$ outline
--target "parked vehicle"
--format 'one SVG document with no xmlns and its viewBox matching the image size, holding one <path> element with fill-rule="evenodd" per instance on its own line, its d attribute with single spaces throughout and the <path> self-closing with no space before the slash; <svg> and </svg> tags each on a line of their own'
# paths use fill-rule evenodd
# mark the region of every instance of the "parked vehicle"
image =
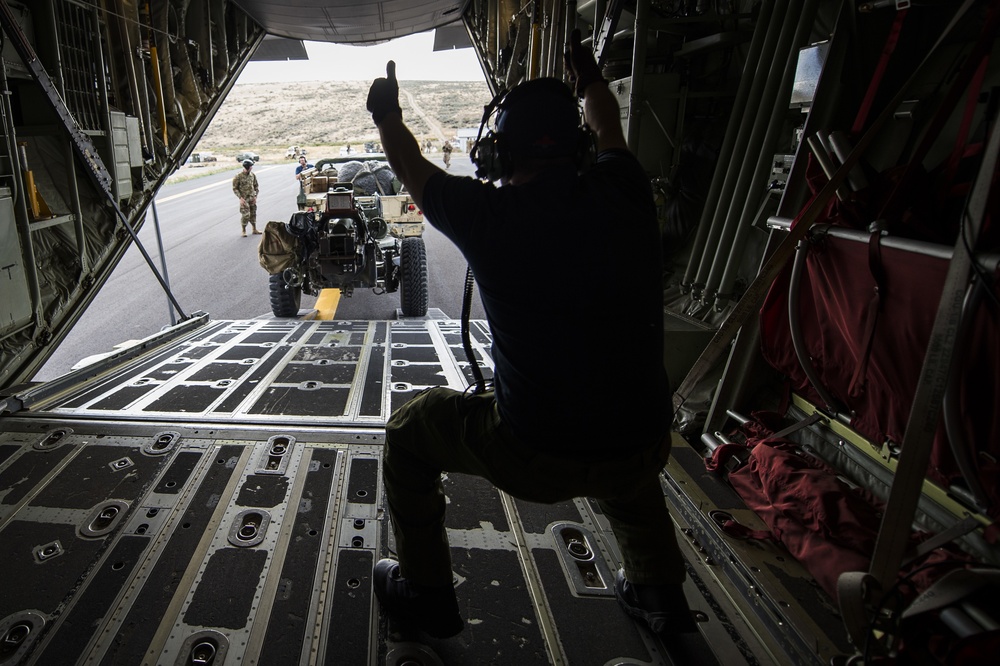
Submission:
<svg viewBox="0 0 1000 666">
<path fill-rule="evenodd" d="M 236 154 L 236 161 L 240 163 L 247 159 L 249 159 L 256 163 L 260 158 L 259 154 L 251 151 L 246 151 Z"/>
<path fill-rule="evenodd" d="M 270 300 L 273 314 L 279 317 L 292 317 L 298 314 L 302 292 L 317 296 L 323 289 L 338 288 L 344 296 L 351 296 L 355 287 L 370 288 L 377 293 L 391 293 L 399 290 L 403 316 L 425 316 L 428 304 L 426 252 L 422 237 L 423 223 L 419 213 L 414 218 L 415 204 L 399 209 L 401 195 L 391 197 L 386 208 L 380 195 L 356 196 L 353 182 L 329 183 L 321 197 L 321 202 L 293 214 L 287 224 L 268 222 L 259 251 L 261 264 L 269 273 Z M 386 221 L 385 212 L 402 214 L 392 215 L 393 223 Z"/>
<path fill-rule="evenodd" d="M 208 151 L 199 151 L 191 154 L 188 161 L 190 163 L 199 163 L 216 162 L 217 158 L 215 155 Z"/>
</svg>

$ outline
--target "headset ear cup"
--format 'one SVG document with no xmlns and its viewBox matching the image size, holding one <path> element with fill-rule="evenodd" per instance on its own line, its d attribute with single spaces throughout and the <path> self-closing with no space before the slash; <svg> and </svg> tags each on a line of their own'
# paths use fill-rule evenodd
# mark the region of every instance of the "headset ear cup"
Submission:
<svg viewBox="0 0 1000 666">
<path fill-rule="evenodd" d="M 487 162 L 491 159 L 489 154 L 492 150 L 492 141 L 489 133 L 485 136 L 478 138 L 470 152 L 470 158 L 476 166 L 476 176 L 479 178 L 484 178 Z"/>
<path fill-rule="evenodd" d="M 502 154 L 502 137 L 497 133 L 491 131 L 477 142 L 474 148 L 475 154 L 474 161 L 477 167 L 476 176 L 491 181 L 499 180 L 504 174 L 505 160 Z"/>
</svg>

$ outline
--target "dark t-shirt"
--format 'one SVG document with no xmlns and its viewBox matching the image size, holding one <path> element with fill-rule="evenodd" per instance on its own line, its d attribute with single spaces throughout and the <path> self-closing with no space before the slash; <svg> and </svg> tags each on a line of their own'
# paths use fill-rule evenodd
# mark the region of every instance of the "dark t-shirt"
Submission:
<svg viewBox="0 0 1000 666">
<path fill-rule="evenodd" d="M 313 167 L 313 165 L 308 163 L 305 165 L 301 165 L 301 164 L 297 166 L 295 171 L 295 175 L 299 175 L 303 170 L 308 169 Z"/>
<path fill-rule="evenodd" d="M 547 173 L 524 185 L 499 187 L 470 178 L 437 173 L 428 180 L 423 193 L 425 217 L 457 245 L 473 269 L 493 336 L 494 381 L 499 413 L 519 438 L 540 449 L 556 452 L 601 453 L 610 441 L 619 452 L 647 446 L 663 438 L 670 422 L 670 392 L 663 365 L 662 261 L 658 226 L 649 182 L 641 166 L 628 151 L 613 150 L 601 153 L 595 166 L 580 176 L 572 167 Z"/>
</svg>

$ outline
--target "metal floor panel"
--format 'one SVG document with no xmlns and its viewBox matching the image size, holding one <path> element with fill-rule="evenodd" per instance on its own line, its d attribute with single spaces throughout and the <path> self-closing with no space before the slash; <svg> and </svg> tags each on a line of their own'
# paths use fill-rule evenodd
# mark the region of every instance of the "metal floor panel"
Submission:
<svg viewBox="0 0 1000 666">
<path fill-rule="evenodd" d="M 549 507 L 517 502 L 479 478 L 450 474 L 444 485 L 449 498 L 448 527 L 466 631 L 451 641 L 430 641 L 380 616 L 371 591 L 371 569 L 375 560 L 392 552 L 381 487 L 381 436 L 359 445 L 351 428 L 214 427 L 157 423 L 8 417 L 0 434 L 0 447 L 18 447 L 0 466 L 0 475 L 17 472 L 25 490 L 0 497 L 0 550 L 10 581 L 0 599 L 0 634 L 15 648 L 0 653 L 0 664 L 187 664 L 211 657 L 213 664 L 401 664 L 418 657 L 422 663 L 656 663 L 650 643 L 617 608 L 611 589 L 614 547 L 584 500 Z M 611 632 L 595 642 L 587 627 L 600 626 Z M 586 580 L 581 570 L 598 574 Z"/>
<path fill-rule="evenodd" d="M 274 320 L 216 322 L 172 347 L 114 369 L 109 376 L 71 388 L 37 410 L 50 414 L 78 418 L 169 420 L 263 424 L 268 423 L 383 426 L 392 410 L 426 387 L 446 385 L 464 389 L 468 367 L 461 344 L 459 322 L 446 320 L 411 320 L 364 322 Z M 488 329 L 477 321 L 473 343 L 478 358 L 490 366 Z"/>
<path fill-rule="evenodd" d="M 0 597 L 0 666 L 15 664 L 388 664 L 767 664 L 789 638 L 766 635 L 741 606 L 740 591 L 706 555 L 700 512 L 670 491 L 677 482 L 698 484 L 697 465 L 674 464 L 664 494 L 674 502 L 690 576 L 685 588 L 702 631 L 667 647 L 638 629 L 616 605 L 612 581 L 622 558 L 608 524 L 593 501 L 581 499 L 549 506 L 517 501 L 479 478 L 455 474 L 445 476 L 448 530 L 465 631 L 451 640 L 432 640 L 381 615 L 371 589 L 372 564 L 394 551 L 380 482 L 384 423 L 391 411 L 426 387 L 444 385 L 463 390 L 472 380 L 461 342 L 459 322 L 440 320 L 357 322 L 255 320 L 210 323 L 179 339 L 18 394 L 28 409 L 0 418 L 0 553 L 9 581 Z M 485 322 L 472 323 L 473 346 L 489 372 L 489 332 Z M 766 582 L 776 585 L 795 576 L 773 571 Z M 704 499 L 729 509 L 725 492 Z M 790 652 L 805 653 L 798 635 Z"/>
</svg>

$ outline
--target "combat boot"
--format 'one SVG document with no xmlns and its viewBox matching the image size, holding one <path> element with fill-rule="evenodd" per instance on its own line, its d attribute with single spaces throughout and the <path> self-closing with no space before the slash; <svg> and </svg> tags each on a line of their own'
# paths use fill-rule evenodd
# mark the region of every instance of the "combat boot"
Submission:
<svg viewBox="0 0 1000 666">
<path fill-rule="evenodd" d="M 426 633 L 435 638 L 448 638 L 456 635 L 464 629 L 464 622 L 460 614 L 456 594 L 453 585 L 431 586 L 423 586 L 413 583 L 400 575 L 399 563 L 391 559 L 382 559 L 375 564 L 373 575 L 373 585 L 376 596 L 385 611 L 397 619 Z"/>
<path fill-rule="evenodd" d="M 639 585 L 631 583 L 625 576 L 624 571 L 620 569 L 617 574 L 614 589 L 615 595 L 620 605 L 630 617 L 644 625 L 653 633 L 662 638 L 697 631 L 697 627 L 686 600 L 680 584 L 666 585 Z"/>
</svg>

